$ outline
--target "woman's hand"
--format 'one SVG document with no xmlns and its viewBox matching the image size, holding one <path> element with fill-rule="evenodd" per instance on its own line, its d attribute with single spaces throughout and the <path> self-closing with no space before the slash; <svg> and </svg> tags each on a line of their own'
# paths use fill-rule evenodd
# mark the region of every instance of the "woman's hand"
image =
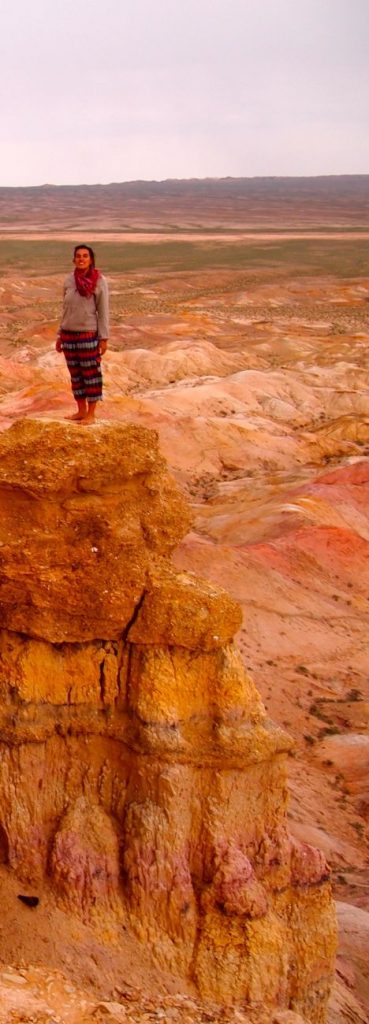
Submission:
<svg viewBox="0 0 369 1024">
<path fill-rule="evenodd" d="M 61 352 L 62 350 L 62 344 L 60 336 L 58 334 L 55 347 L 57 352 Z"/>
<path fill-rule="evenodd" d="M 108 339 L 100 339 L 99 342 L 99 353 L 101 356 L 104 355 L 107 349 L 108 345 Z"/>
</svg>

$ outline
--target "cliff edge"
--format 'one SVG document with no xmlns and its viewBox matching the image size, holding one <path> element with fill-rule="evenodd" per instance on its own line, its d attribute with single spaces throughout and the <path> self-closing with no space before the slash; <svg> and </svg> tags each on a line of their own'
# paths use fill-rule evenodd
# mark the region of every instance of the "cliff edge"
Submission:
<svg viewBox="0 0 369 1024">
<path fill-rule="evenodd" d="M 138 426 L 101 423 L 88 430 L 67 423 L 21 420 L 0 436 L 0 860 L 25 884 L 50 885 L 57 904 L 107 934 L 109 920 L 133 931 L 158 966 L 192 982 L 202 998 L 267 1012 L 295 1011 L 312 1024 L 323 1024 L 332 976 L 336 930 L 326 862 L 318 850 L 290 838 L 286 824 L 286 760 L 290 738 L 267 718 L 256 688 L 246 673 L 233 639 L 240 625 L 240 608 L 227 594 L 190 574 L 178 572 L 170 565 L 170 553 L 189 528 L 188 510 L 160 455 L 156 433 Z"/>
</svg>

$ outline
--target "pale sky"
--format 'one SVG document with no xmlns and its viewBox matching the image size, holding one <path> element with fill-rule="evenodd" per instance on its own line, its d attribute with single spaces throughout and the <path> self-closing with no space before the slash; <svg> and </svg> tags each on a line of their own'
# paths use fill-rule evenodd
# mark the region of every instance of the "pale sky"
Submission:
<svg viewBox="0 0 369 1024">
<path fill-rule="evenodd" d="M 213 176 L 300 175 L 369 173 L 369 0 L 83 0 L 2 0 L 0 49 L 1 133 L 0 185 L 69 184 Z"/>
</svg>

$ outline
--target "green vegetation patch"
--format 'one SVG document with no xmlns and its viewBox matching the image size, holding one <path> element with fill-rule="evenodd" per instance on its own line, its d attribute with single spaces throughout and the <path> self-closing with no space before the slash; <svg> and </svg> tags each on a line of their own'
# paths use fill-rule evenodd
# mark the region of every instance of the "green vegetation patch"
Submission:
<svg viewBox="0 0 369 1024">
<path fill-rule="evenodd" d="M 176 240 L 152 242 L 134 242 L 102 241 L 93 244 L 97 252 L 97 262 L 106 273 L 143 272 L 151 271 L 170 272 L 232 269 L 254 271 L 270 269 L 275 277 L 330 275 L 341 277 L 367 276 L 369 272 L 369 240 L 363 239 L 281 239 L 277 241 L 237 240 L 231 241 L 213 240 L 209 237 L 205 241 Z M 72 257 L 73 245 L 67 240 L 23 240 L 7 239 L 0 241 L 0 274 L 12 271 L 35 275 L 45 275 L 66 272 L 72 267 Z"/>
</svg>

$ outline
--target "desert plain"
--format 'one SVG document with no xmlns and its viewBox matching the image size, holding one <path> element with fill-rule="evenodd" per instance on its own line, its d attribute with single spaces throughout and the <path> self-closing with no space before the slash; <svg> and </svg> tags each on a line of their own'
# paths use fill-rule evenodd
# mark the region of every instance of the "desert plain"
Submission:
<svg viewBox="0 0 369 1024">
<path fill-rule="evenodd" d="M 320 203 L 275 197 L 238 207 L 227 194 L 227 202 L 197 198 L 196 215 L 189 199 L 143 205 L 119 212 L 81 205 L 68 217 L 68 196 L 58 217 L 21 205 L 0 222 L 0 430 L 5 430 L 18 418 L 62 419 L 74 410 L 64 358 L 55 351 L 63 278 L 70 269 L 73 245 L 82 241 L 96 248 L 97 264 L 110 280 L 111 334 L 104 365 L 105 394 L 99 419 L 138 423 L 156 429 L 168 466 L 192 505 L 193 527 L 174 553 L 175 566 L 204 576 L 228 590 L 241 604 L 244 622 L 237 639 L 246 667 L 257 686 L 269 715 L 294 738 L 289 767 L 289 826 L 293 835 L 320 848 L 330 862 L 339 926 L 336 983 L 331 1002 L 329 1024 L 369 1020 L 369 422 L 369 186 L 366 178 L 355 193 L 357 202 L 337 204 L 333 187 Z M 33 942 L 27 917 L 14 917 L 11 881 L 3 874 L 5 927 L 0 948 L 0 1021 L 51 1019 L 77 1024 L 81 1013 L 94 1008 L 123 1020 L 183 1019 L 200 1019 L 203 1012 L 187 993 L 151 998 L 149 967 L 140 973 L 132 950 L 125 995 L 98 981 L 96 970 L 79 969 L 76 936 L 64 936 L 74 954 L 63 958 L 61 938 L 48 974 L 45 939 Z"/>
</svg>

